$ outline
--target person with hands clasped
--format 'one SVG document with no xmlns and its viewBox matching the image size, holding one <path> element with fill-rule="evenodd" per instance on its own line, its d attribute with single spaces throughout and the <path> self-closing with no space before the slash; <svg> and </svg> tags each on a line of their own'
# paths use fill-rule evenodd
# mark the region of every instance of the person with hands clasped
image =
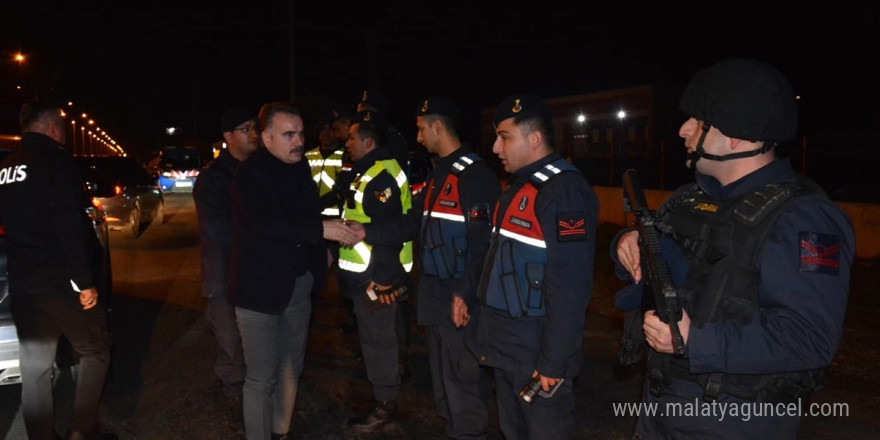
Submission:
<svg viewBox="0 0 880 440">
<path fill-rule="evenodd" d="M 572 429 L 574 404 L 572 379 L 581 372 L 583 333 L 587 306 L 592 293 L 598 200 L 583 175 L 553 150 L 553 115 L 541 98 L 531 94 L 517 94 L 504 99 L 497 108 L 494 122 L 497 136 L 492 148 L 509 174 L 509 186 L 503 191 L 492 215 L 492 236 L 477 292 L 481 301 L 477 346 L 479 363 L 493 368 L 501 431 L 507 439 L 568 439 Z M 546 397 L 531 398 L 530 394 L 520 395 L 522 390 L 533 389 L 536 384 Z"/>
</svg>

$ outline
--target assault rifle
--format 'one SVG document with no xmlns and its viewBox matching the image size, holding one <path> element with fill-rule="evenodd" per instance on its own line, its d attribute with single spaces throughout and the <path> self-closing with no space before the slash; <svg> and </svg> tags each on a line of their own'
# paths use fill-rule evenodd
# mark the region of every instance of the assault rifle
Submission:
<svg viewBox="0 0 880 440">
<path fill-rule="evenodd" d="M 643 278 L 651 290 L 656 314 L 661 321 L 669 325 L 672 336 L 673 350 L 675 354 L 682 355 L 685 351 L 685 346 L 678 324 L 682 317 L 682 308 L 680 299 L 672 281 L 670 270 L 663 256 L 659 234 L 655 226 L 655 220 L 653 214 L 648 208 L 644 192 L 639 179 L 638 172 L 634 169 L 627 169 L 623 175 L 624 207 L 625 211 L 633 213 L 635 217 L 634 225 L 639 233 L 639 244 L 643 273 L 647 273 Z"/>
</svg>

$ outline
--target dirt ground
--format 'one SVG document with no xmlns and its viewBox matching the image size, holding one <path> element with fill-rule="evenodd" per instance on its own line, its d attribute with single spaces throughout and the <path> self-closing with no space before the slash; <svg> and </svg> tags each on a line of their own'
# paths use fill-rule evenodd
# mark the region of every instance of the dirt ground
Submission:
<svg viewBox="0 0 880 440">
<path fill-rule="evenodd" d="M 165 312 L 162 320 L 185 320 L 190 329 L 182 339 L 155 332 L 151 345 L 157 354 L 144 365 L 140 401 L 124 425 L 131 433 L 131 438 L 143 439 L 236 438 L 224 428 L 222 406 L 210 389 L 211 375 L 205 373 L 213 355 L 210 334 L 203 320 L 197 314 Z M 813 401 L 848 404 L 849 415 L 844 417 L 817 417 L 804 420 L 799 439 L 859 439 L 871 437 L 880 429 L 879 412 L 880 380 L 878 374 L 878 336 L 875 316 L 880 304 L 876 289 L 871 282 L 880 266 L 880 261 L 858 261 L 853 271 L 852 291 L 844 336 L 838 355 L 831 367 L 826 389 L 815 396 Z M 347 418 L 371 404 L 370 387 L 353 357 L 357 344 L 356 334 L 339 330 L 347 315 L 347 303 L 338 297 L 331 282 L 323 294 L 316 299 L 307 362 L 294 417 L 293 432 L 300 439 L 337 439 Z M 643 371 L 623 371 L 616 362 L 616 350 L 623 318 L 613 307 L 613 294 L 621 284 L 610 275 L 610 261 L 607 257 L 607 243 L 616 228 L 610 225 L 601 229 L 602 236 L 597 252 L 596 283 L 584 334 L 585 363 L 575 386 L 576 414 L 573 438 L 629 439 L 635 418 L 615 416 L 612 402 L 639 402 Z M 443 439 L 443 423 L 433 412 L 423 332 L 414 325 L 409 350 L 413 379 L 403 386 L 400 397 L 403 422 L 401 428 L 375 437 L 391 439 Z M 492 439 L 502 438 L 493 419 Z M 156 345 L 166 345 L 165 350 L 155 350 Z M 108 410 L 114 406 L 110 400 Z"/>
</svg>

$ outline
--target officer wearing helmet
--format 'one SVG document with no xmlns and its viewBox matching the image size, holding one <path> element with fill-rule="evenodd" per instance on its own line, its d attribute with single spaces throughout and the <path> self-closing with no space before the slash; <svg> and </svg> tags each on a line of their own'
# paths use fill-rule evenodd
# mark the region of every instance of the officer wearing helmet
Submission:
<svg viewBox="0 0 880 440">
<path fill-rule="evenodd" d="M 795 136 L 797 120 L 796 99 L 786 78 L 773 67 L 753 59 L 730 59 L 696 72 L 679 101 L 681 109 L 690 116 L 678 130 L 688 153 L 687 166 L 694 170 L 696 183 L 680 187 L 655 214 L 670 272 L 684 274 L 674 281 L 683 302 L 683 315 L 678 324 L 686 347 L 684 355 L 674 355 L 669 325 L 660 321 L 653 310 L 630 310 L 644 322 L 635 328 L 647 342 L 648 363 L 642 401 L 659 405 L 657 413 L 638 417 L 634 439 L 685 438 L 795 438 L 801 420 L 796 408 L 806 408 L 805 400 L 822 386 L 825 370 L 834 357 L 841 337 L 855 246 L 851 222 L 812 180 L 793 171 L 788 160 L 775 156 L 776 145 Z M 624 230 L 615 238 L 610 251 L 620 270 L 632 283 L 641 284 L 646 276 L 640 263 L 637 231 Z"/>
</svg>

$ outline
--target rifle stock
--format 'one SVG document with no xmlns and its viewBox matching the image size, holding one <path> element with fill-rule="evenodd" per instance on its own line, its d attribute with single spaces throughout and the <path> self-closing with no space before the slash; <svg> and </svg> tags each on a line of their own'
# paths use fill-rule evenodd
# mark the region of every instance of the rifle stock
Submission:
<svg viewBox="0 0 880 440">
<path fill-rule="evenodd" d="M 673 340 L 673 350 L 675 354 L 682 355 L 685 351 L 685 345 L 678 324 L 682 317 L 682 308 L 680 299 L 672 281 L 670 270 L 663 256 L 659 234 L 654 224 L 655 220 L 652 213 L 648 207 L 643 189 L 637 171 L 633 169 L 627 169 L 623 176 L 624 205 L 626 210 L 633 213 L 635 217 L 634 226 L 639 232 L 639 243 L 643 272 L 647 273 L 646 281 L 652 293 L 655 307 L 655 312 L 661 321 L 669 325 Z"/>
</svg>

